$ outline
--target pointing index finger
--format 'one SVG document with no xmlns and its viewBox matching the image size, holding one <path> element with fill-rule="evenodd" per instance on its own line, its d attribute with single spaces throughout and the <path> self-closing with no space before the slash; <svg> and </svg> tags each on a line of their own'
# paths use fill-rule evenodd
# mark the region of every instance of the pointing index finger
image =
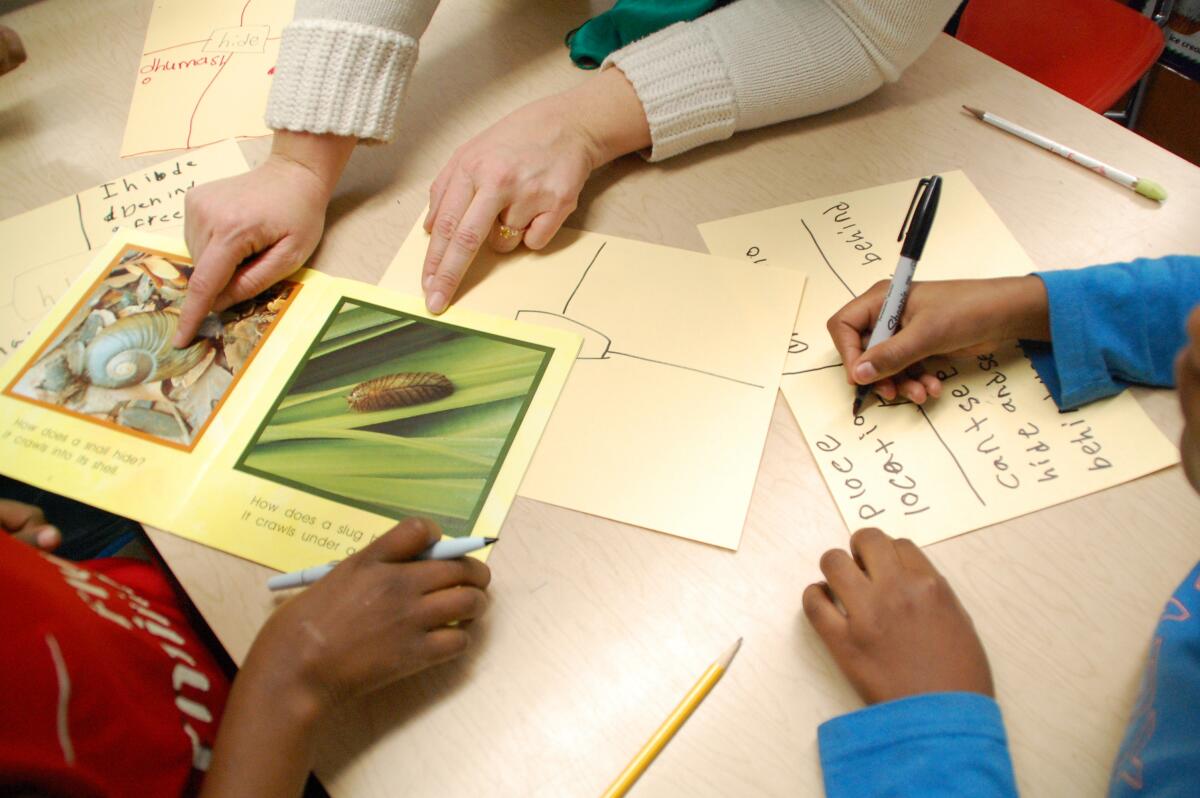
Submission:
<svg viewBox="0 0 1200 798">
<path fill-rule="evenodd" d="M 237 266 L 247 254 L 245 247 L 230 240 L 211 240 L 197 260 L 188 284 L 188 289 L 181 309 L 177 331 L 173 339 L 173 346 L 183 347 L 191 342 L 204 319 L 212 309 L 215 300 L 231 279 Z"/>
</svg>

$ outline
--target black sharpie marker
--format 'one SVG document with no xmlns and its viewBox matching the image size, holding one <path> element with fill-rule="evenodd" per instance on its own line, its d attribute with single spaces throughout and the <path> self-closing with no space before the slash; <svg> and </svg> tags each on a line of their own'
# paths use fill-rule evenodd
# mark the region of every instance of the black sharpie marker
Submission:
<svg viewBox="0 0 1200 798">
<path fill-rule="evenodd" d="M 909 294 L 916 267 L 924 248 L 935 218 L 942 184 L 941 176 L 920 179 L 897 240 L 903 239 L 901 255 L 867 346 L 868 350 L 893 336 L 899 327 L 900 320 Z M 856 417 L 871 389 L 871 385 L 861 385 L 857 387 L 852 412 Z"/>
</svg>

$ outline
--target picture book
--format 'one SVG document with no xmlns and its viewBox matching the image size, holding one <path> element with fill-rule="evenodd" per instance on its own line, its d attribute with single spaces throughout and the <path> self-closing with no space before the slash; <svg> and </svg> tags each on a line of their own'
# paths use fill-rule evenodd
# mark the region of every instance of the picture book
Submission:
<svg viewBox="0 0 1200 798">
<path fill-rule="evenodd" d="M 15 478 L 281 570 L 292 570 L 342 558 L 361 548 L 406 515 L 434 518 L 447 536 L 496 536 L 581 343 L 577 334 L 459 310 L 432 319 L 419 299 L 305 269 L 249 301 L 208 317 L 195 341 L 181 349 L 171 343 L 192 266 L 181 241 L 123 230 L 97 251 L 92 263 L 0 371 L 0 471 Z"/>
</svg>

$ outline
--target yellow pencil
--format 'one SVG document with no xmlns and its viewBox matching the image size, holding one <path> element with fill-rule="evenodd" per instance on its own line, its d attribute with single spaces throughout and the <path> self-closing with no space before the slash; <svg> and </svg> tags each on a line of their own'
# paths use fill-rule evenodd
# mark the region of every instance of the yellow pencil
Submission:
<svg viewBox="0 0 1200 798">
<path fill-rule="evenodd" d="M 742 642 L 740 637 L 727 651 L 710 666 L 624 770 L 603 794 L 601 798 L 619 798 L 625 794 L 722 677 L 739 649 Z"/>
</svg>

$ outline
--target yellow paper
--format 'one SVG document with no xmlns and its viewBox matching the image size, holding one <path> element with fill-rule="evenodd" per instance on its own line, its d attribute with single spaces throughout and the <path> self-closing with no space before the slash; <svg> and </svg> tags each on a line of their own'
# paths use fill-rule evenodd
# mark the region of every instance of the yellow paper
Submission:
<svg viewBox="0 0 1200 798">
<path fill-rule="evenodd" d="M 84 270 L 93 251 L 103 246 L 119 228 L 149 232 L 182 230 L 185 194 L 196 185 L 240 173 L 248 168 L 239 147 L 231 140 L 146 168 L 0 222 L 0 251 L 5 254 L 0 266 L 0 364 L 26 337 L 30 330 Z"/>
<path fill-rule="evenodd" d="M 780 269 L 749 270 L 735 261 L 596 234 L 563 229 L 547 251 L 478 256 L 455 305 L 576 331 L 585 337 L 580 356 L 521 487 L 522 496 L 728 548 L 738 546 L 774 404 L 786 345 L 804 284 L 798 272 Z M 380 283 L 384 286 L 418 294 L 428 236 L 416 225 Z"/>
<path fill-rule="evenodd" d="M 127 157 L 175 149 L 197 147 L 227 138 L 270 135 L 263 119 L 283 27 L 292 19 L 294 0 L 161 0 L 153 5 L 143 52 L 139 62 L 121 156 Z"/>
<path fill-rule="evenodd" d="M 781 387 L 843 517 L 850 529 L 871 525 L 928 544 L 1134 479 L 1178 462 L 1178 453 L 1127 392 L 1067 414 L 1059 412 L 1028 361 L 1013 343 L 985 357 L 936 361 L 927 366 L 943 377 L 944 395 L 921 408 L 906 402 L 883 407 L 872 397 L 859 417 L 851 417 L 854 394 L 825 326 L 827 319 L 853 297 L 889 276 L 900 255 L 897 235 L 916 184 L 916 179 L 702 224 L 701 233 L 712 252 L 743 258 L 760 265 L 789 266 L 809 277 Z M 1027 275 L 1036 268 L 963 172 L 946 173 L 937 218 L 916 274 L 917 281 Z"/>
<path fill-rule="evenodd" d="M 496 536 L 580 344 L 578 335 L 457 310 L 431 321 L 418 299 L 307 271 L 205 323 L 198 344 L 176 351 L 169 342 L 190 269 L 181 241 L 123 232 L 98 251 L 86 272 L 0 371 L 0 472 L 285 571 L 349 556 L 407 515 L 433 517 L 448 535 Z"/>
</svg>

